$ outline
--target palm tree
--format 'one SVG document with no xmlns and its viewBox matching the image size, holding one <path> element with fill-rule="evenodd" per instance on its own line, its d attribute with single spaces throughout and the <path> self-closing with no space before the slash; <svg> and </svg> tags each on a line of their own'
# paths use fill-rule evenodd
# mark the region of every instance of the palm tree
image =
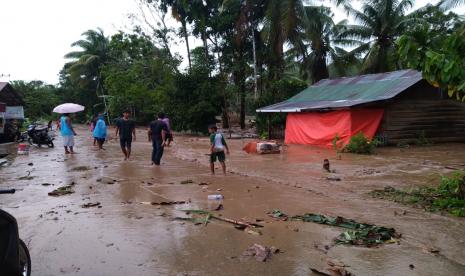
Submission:
<svg viewBox="0 0 465 276">
<path fill-rule="evenodd" d="M 359 44 L 354 43 L 357 47 L 350 52 L 361 57 L 365 53 L 362 66 L 362 72 L 367 73 L 374 73 L 390 71 L 398 68 L 395 58 L 395 42 L 398 37 L 403 34 L 409 25 L 419 20 L 414 13 L 410 14 L 406 14 L 407 10 L 413 7 L 414 0 L 365 0 L 361 11 L 355 9 L 346 4 L 345 8 L 349 14 L 353 16 L 360 25 L 349 25 L 346 30 L 342 33 L 342 37 L 357 40 L 363 40 L 364 42 Z"/>
<path fill-rule="evenodd" d="M 441 0 L 439 4 L 439 6 L 444 7 L 442 8 L 450 9 L 461 5 L 465 5 L 465 0 Z"/>
<path fill-rule="evenodd" d="M 269 0 L 267 2 L 263 29 L 262 32 L 265 40 L 268 46 L 269 55 L 268 66 L 270 79 L 278 80 L 282 76 L 284 69 L 284 45 L 289 42 L 298 46 L 300 42 L 299 35 L 299 27 L 305 12 L 302 0 Z"/>
<path fill-rule="evenodd" d="M 301 47 L 292 49 L 297 55 L 300 65 L 300 71 L 304 79 L 310 78 L 313 83 L 325 78 L 329 78 L 329 71 L 328 66 L 330 61 L 338 74 L 343 75 L 348 67 L 350 61 L 354 61 L 354 57 L 349 55 L 347 51 L 337 45 L 343 46 L 358 43 L 360 42 L 355 40 L 339 36 L 346 28 L 346 20 L 342 21 L 337 24 L 332 20 L 333 14 L 329 7 L 319 6 L 305 6 L 305 17 L 302 21 L 301 32 L 299 35 L 302 41 Z"/>
<path fill-rule="evenodd" d="M 80 47 L 81 51 L 73 51 L 65 55 L 65 58 L 73 60 L 65 64 L 66 72 L 69 74 L 70 80 L 76 83 L 81 87 L 87 87 L 92 86 L 99 90 L 103 89 L 100 73 L 103 65 L 108 61 L 109 39 L 104 34 L 102 29 L 98 28 L 97 30 L 88 30 L 81 35 L 85 38 L 71 44 L 72 47 Z"/>
</svg>

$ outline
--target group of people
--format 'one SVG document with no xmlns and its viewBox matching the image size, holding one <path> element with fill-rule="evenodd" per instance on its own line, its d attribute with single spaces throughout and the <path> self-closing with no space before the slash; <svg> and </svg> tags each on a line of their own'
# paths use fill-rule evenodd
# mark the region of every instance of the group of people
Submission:
<svg viewBox="0 0 465 276">
<path fill-rule="evenodd" d="M 161 111 L 155 120 L 150 123 L 148 130 L 148 140 L 152 142 L 152 156 L 151 154 L 152 165 L 160 166 L 165 146 L 169 146 L 173 139 L 173 135 L 171 131 L 169 118 Z M 122 114 L 123 116 L 116 121 L 116 131 L 115 136 L 119 137 L 120 145 L 125 161 L 129 159 L 131 155 L 131 150 L 132 142 L 136 140 L 136 126 L 134 121 L 130 117 L 130 110 L 125 110 Z M 222 133 L 218 132 L 216 125 L 212 125 L 208 127 L 210 135 L 210 164 L 212 174 L 215 173 L 214 163 L 218 160 L 220 163 L 224 174 L 226 174 L 225 153 L 229 155 L 229 148 Z M 73 127 L 69 114 L 63 114 L 58 122 L 58 127 L 62 135 L 65 154 L 74 154 L 74 136 L 77 135 Z M 94 146 L 97 146 L 99 150 L 104 150 L 103 145 L 107 138 L 107 125 L 105 121 L 104 114 L 99 114 L 91 123 L 91 130 L 94 141 Z"/>
</svg>

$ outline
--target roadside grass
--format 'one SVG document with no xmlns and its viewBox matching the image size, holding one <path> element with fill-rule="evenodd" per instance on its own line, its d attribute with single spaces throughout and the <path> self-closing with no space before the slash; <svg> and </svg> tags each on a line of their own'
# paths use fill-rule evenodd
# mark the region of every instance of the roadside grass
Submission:
<svg viewBox="0 0 465 276">
<path fill-rule="evenodd" d="M 372 197 L 382 199 L 388 200 L 424 209 L 433 212 L 447 212 L 455 216 L 465 217 L 465 170 L 455 172 L 451 177 L 442 177 L 440 184 L 436 187 L 427 187 L 413 188 L 409 190 L 401 190 L 388 186 L 381 190 L 374 190 L 369 193 Z"/>
</svg>

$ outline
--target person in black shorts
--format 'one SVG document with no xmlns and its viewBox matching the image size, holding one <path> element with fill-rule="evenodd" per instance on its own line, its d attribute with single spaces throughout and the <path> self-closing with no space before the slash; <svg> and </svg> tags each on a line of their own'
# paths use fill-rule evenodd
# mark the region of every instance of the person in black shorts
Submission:
<svg viewBox="0 0 465 276">
<path fill-rule="evenodd" d="M 161 112 L 158 115 L 158 119 L 151 122 L 148 131 L 148 135 L 149 141 L 152 141 L 153 150 L 152 153 L 152 165 L 159 166 L 163 155 L 166 138 L 166 134 L 168 130 L 166 123 L 162 121 L 165 115 L 165 114 Z"/>
<path fill-rule="evenodd" d="M 131 152 L 131 143 L 136 140 L 135 123 L 133 120 L 129 119 L 130 111 L 126 109 L 123 113 L 123 117 L 118 120 L 116 124 L 116 136 L 120 135 L 119 136 L 121 149 L 125 156 L 124 160 L 128 160 L 130 158 Z"/>
</svg>

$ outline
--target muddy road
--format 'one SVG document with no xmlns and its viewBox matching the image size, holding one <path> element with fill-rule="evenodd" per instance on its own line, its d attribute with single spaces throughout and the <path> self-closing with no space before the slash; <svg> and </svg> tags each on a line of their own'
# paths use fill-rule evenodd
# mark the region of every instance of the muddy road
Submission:
<svg viewBox="0 0 465 276">
<path fill-rule="evenodd" d="M 343 154 L 340 161 L 331 150 L 299 146 L 285 147 L 284 153 L 277 155 L 248 155 L 240 150 L 247 140 L 229 140 L 232 152 L 227 161 L 228 176 L 211 176 L 208 167 L 208 138 L 175 137 L 175 144 L 166 149 L 161 168 L 150 166 L 151 145 L 147 142 L 145 133 L 139 131 L 138 140 L 134 143 L 132 160 L 124 161 L 117 141 L 113 140 L 106 144 L 106 151 L 96 152 L 88 132 L 83 128 L 78 131 L 76 155 L 64 155 L 59 137 L 56 149 L 32 148 L 28 156 L 9 155 L 10 166 L 0 168 L 0 188 L 15 188 L 19 190 L 15 195 L 1 195 L 0 206 L 18 219 L 20 235 L 30 249 L 33 265 L 33 275 L 314 275 L 313 269 L 328 272 L 331 263 L 344 264 L 346 270 L 356 275 L 465 275 L 465 219 L 432 213 L 387 201 L 371 198 L 367 192 L 389 186 L 404 188 L 437 183 L 442 175 L 451 173 L 453 168 L 465 168 L 465 144 L 438 145 L 403 149 L 395 148 L 380 149 L 376 155 L 362 156 Z M 341 228 L 295 221 L 277 221 L 266 214 L 275 208 L 290 214 L 316 213 L 349 218 L 362 222 L 395 228 L 403 236 L 398 243 L 388 244 L 375 248 L 333 245 L 333 239 L 343 232 Z M 195 225 L 188 221 L 173 220 L 179 216 L 185 217 L 184 209 L 209 209 L 213 204 L 206 199 L 208 194 L 222 194 L 224 210 L 214 212 L 226 218 L 243 219 L 263 223 L 262 235 L 251 234 L 234 228 L 231 224 L 214 220 L 206 225 Z M 265 262 L 242 258 L 241 254 L 254 243 L 276 247 L 283 251 Z M 57 197 L 47 195 L 55 188 L 73 183 L 74 193 Z M 324 158 L 329 158 L 332 168 L 337 171 L 329 175 L 321 170 Z M 165 205 L 152 205 L 148 202 L 187 201 L 187 204 Z M 82 208 L 87 203 L 100 203 L 97 207 Z M 340 181 L 328 181 L 327 176 L 340 178 Z M 430 253 L 432 247 L 439 253 Z"/>
</svg>

